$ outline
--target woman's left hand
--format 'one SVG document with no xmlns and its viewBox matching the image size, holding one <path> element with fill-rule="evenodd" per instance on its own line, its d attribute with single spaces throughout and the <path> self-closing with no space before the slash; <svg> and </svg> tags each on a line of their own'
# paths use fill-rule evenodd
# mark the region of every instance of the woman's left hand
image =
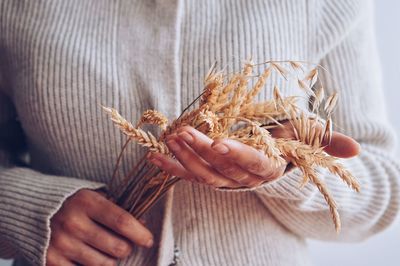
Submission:
<svg viewBox="0 0 400 266">
<path fill-rule="evenodd" d="M 172 175 L 181 177 L 190 181 L 207 184 L 215 188 L 235 189 L 240 188 L 250 188 L 257 187 L 264 183 L 278 178 L 283 175 L 287 165 L 286 164 L 276 167 L 264 153 L 237 141 L 229 139 L 212 140 L 208 136 L 189 126 L 181 127 L 176 133 L 167 136 L 166 142 L 171 152 L 175 155 L 176 159 L 171 158 L 166 155 L 155 153 L 149 155 L 149 160 L 156 166 Z M 332 155 L 345 158 L 354 156 L 359 153 L 359 144 L 351 138 L 339 133 L 334 132 L 330 145 L 325 148 L 325 151 Z M 293 138 L 291 127 L 288 123 L 285 127 L 271 132 L 274 137 Z"/>
</svg>

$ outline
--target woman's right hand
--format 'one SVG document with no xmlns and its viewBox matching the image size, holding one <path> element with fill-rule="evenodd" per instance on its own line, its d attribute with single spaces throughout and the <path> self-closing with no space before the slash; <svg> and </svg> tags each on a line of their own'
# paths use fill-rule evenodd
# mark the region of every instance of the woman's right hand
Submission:
<svg viewBox="0 0 400 266">
<path fill-rule="evenodd" d="M 133 243 L 137 245 L 150 248 L 153 244 L 153 237 L 149 230 L 145 228 L 142 224 L 127 212 L 108 200 L 98 192 L 84 189 L 78 192 L 66 200 L 60 210 L 51 218 L 51 238 L 47 253 L 46 265 L 68 266 L 77 264 L 84 265 L 116 265 L 117 259 L 122 259 L 128 256 L 131 252 Z"/>
</svg>

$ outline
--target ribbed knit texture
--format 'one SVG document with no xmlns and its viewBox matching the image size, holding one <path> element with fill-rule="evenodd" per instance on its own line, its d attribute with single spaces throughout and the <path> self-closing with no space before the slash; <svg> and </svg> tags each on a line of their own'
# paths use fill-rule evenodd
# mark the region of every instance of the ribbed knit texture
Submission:
<svg viewBox="0 0 400 266">
<path fill-rule="evenodd" d="M 100 105 L 115 107 L 130 120 L 136 121 L 144 110 L 154 108 L 173 118 L 201 92 L 204 75 L 215 60 L 229 72 L 238 71 L 244 59 L 252 58 L 256 62 L 288 59 L 320 63 L 329 70 L 332 79 L 322 76 L 327 91 L 339 90 L 341 97 L 334 118 L 336 129 L 355 138 L 362 146 L 360 157 L 342 161 L 361 181 L 362 191 L 358 194 L 352 192 L 334 176 L 321 169 L 320 175 L 328 185 L 337 201 L 342 219 L 342 232 L 336 236 L 327 205 L 315 187 L 310 184 L 299 190 L 300 172 L 296 169 L 276 181 L 252 192 L 220 192 L 207 187 L 182 181 L 148 215 L 149 226 L 156 236 L 156 246 L 150 250 L 138 249 L 120 265 L 169 265 L 173 259 L 175 246 L 179 265 L 309 265 L 305 237 L 336 241 L 355 241 L 364 239 L 384 229 L 393 221 L 399 206 L 398 178 L 400 169 L 394 158 L 394 136 L 384 110 L 383 94 L 374 38 L 371 1 L 357 0 L 320 1 L 310 0 L 217 0 L 170 0 L 109 0 L 28 1 L 0 0 L 0 166 L 0 257 L 24 259 L 35 265 L 44 265 L 50 235 L 49 220 L 67 198 L 81 188 L 97 189 L 110 179 L 116 156 L 125 139 L 102 112 Z M 130 166 L 143 155 L 143 150 L 131 145 L 123 165 Z M 305 96 L 291 84 L 279 84 L 283 94 Z M 23 152 L 29 152 L 30 164 L 25 166 L 18 159 Z M 273 78 L 259 98 L 271 97 Z M 302 107 L 307 108 L 306 98 Z"/>
</svg>

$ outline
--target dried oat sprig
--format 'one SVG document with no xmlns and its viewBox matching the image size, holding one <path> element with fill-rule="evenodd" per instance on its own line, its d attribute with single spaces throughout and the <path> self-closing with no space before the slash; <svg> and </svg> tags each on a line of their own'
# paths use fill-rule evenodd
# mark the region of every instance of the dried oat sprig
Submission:
<svg viewBox="0 0 400 266">
<path fill-rule="evenodd" d="M 312 88 L 316 83 L 318 79 L 318 68 L 314 68 L 314 70 L 313 68 L 307 76 L 306 76 L 305 80 L 309 81 L 309 87 Z"/>
<path fill-rule="evenodd" d="M 154 136 L 151 132 L 146 132 L 140 129 L 136 128 L 129 122 L 119 114 L 117 110 L 112 108 L 102 107 L 111 117 L 111 119 L 114 123 L 121 131 L 124 134 L 141 145 L 148 148 L 152 151 L 161 153 L 166 154 L 168 153 L 168 148 L 163 142 L 159 142 Z"/>
<path fill-rule="evenodd" d="M 303 80 L 299 79 L 297 81 L 299 88 L 303 90 L 306 94 L 310 96 L 314 96 L 315 95 L 313 91 L 310 86 L 306 84 Z"/>
<path fill-rule="evenodd" d="M 270 63 L 273 68 L 283 77 L 287 80 L 288 78 L 288 71 L 277 62 L 272 62 Z"/>
<path fill-rule="evenodd" d="M 291 124 L 295 133 L 296 139 L 315 148 L 321 147 L 324 140 L 325 132 L 323 127 L 320 121 L 315 118 L 308 117 L 302 112 L 297 116 L 291 118 Z"/>
<path fill-rule="evenodd" d="M 338 93 L 336 92 L 334 93 L 328 97 L 325 103 L 324 110 L 326 113 L 328 117 L 330 117 L 333 111 L 337 104 L 338 100 Z"/>
<path fill-rule="evenodd" d="M 289 61 L 289 63 L 294 70 L 299 70 L 297 69 L 304 70 L 302 64 L 300 62 L 294 61 Z"/>
<path fill-rule="evenodd" d="M 315 96 L 312 103 L 312 111 L 313 113 L 317 111 L 319 108 L 324 98 L 324 93 L 325 95 L 324 89 L 323 87 L 319 87 L 315 92 Z"/>
</svg>

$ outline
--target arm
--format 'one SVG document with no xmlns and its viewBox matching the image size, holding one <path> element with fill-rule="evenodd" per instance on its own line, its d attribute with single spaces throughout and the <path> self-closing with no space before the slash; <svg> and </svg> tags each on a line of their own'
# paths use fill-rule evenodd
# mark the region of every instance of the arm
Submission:
<svg viewBox="0 0 400 266">
<path fill-rule="evenodd" d="M 340 88 L 340 100 L 333 119 L 337 130 L 356 139 L 361 145 L 361 152 L 359 156 L 342 162 L 358 179 L 361 184 L 361 193 L 356 193 L 350 190 L 335 176 L 323 171 L 320 174 L 324 179 L 337 202 L 342 222 L 342 231 L 338 236 L 335 232 L 330 219 L 329 211 L 321 196 L 312 185 L 308 185 L 301 190 L 298 189 L 301 177 L 297 169 L 275 183 L 266 186 L 256 192 L 265 205 L 286 228 L 301 236 L 319 239 L 353 241 L 364 239 L 386 228 L 394 219 L 399 207 L 399 197 L 398 178 L 400 174 L 400 167 L 394 156 L 394 143 L 395 137 L 388 121 L 384 108 L 383 92 L 373 30 L 372 8 L 355 19 L 354 24 L 336 46 L 329 51 L 320 63 L 328 69 L 335 84 L 327 76 L 322 76 L 326 88 Z M 322 33 L 320 38 L 322 43 L 326 39 Z"/>
<path fill-rule="evenodd" d="M 354 20 L 351 27 L 345 27 L 346 33 L 335 41 L 327 42 L 332 46 L 320 64 L 327 67 L 334 79 L 339 82 L 341 98 L 333 120 L 339 132 L 334 132 L 332 141 L 325 151 L 334 156 L 347 159 L 359 153 L 358 145 L 350 136 L 360 142 L 362 151 L 358 157 L 341 161 L 360 181 L 362 192 L 357 193 L 348 188 L 339 178 L 323 170 L 319 170 L 319 176 L 324 180 L 337 202 L 342 221 L 342 231 L 338 236 L 332 222 L 328 206 L 316 187 L 310 183 L 300 190 L 302 175 L 298 168 L 284 174 L 284 167 L 275 167 L 263 154 L 248 146 L 229 139 L 214 141 L 193 128 L 184 127 L 167 137 L 166 142 L 177 161 L 159 153 L 152 154 L 149 158 L 152 163 L 173 175 L 179 176 L 191 181 L 204 183 L 214 187 L 235 188 L 263 186 L 250 193 L 255 193 L 280 223 L 298 236 L 321 239 L 354 241 L 363 239 L 386 228 L 394 219 L 399 207 L 398 179 L 400 168 L 393 158 L 394 135 L 386 118 L 384 107 L 382 91 L 377 73 L 377 61 L 371 23 L 369 14 L 361 12 L 358 16 L 348 16 Z M 322 76 L 326 88 L 338 88 L 337 84 Z M 323 43 L 331 36 L 329 34 L 320 36 Z M 273 136 L 284 138 L 287 134 Z"/>
<path fill-rule="evenodd" d="M 50 219 L 59 209 L 66 198 L 83 188 L 96 189 L 102 187 L 103 184 L 65 177 L 46 175 L 28 168 L 22 167 L 18 159 L 18 152 L 22 152 L 25 149 L 22 130 L 18 123 L 15 110 L 8 96 L 0 89 L 0 237 L 0 258 L 14 258 L 21 255 L 36 265 L 43 265 L 50 238 Z"/>
</svg>

